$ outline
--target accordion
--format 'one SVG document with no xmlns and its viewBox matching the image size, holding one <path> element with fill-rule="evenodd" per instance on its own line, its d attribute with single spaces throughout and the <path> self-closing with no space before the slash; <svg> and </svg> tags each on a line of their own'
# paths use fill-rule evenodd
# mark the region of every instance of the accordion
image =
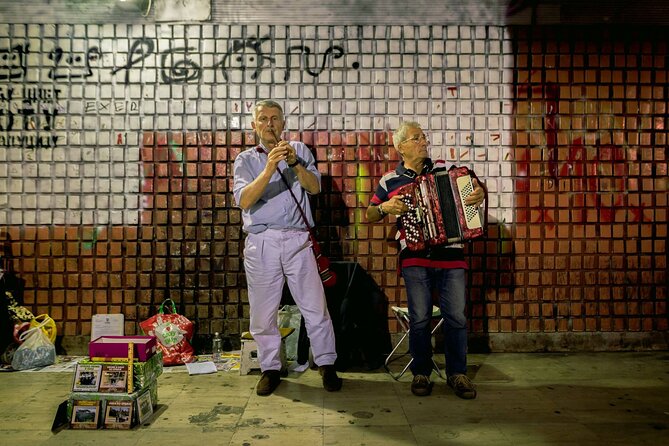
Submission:
<svg viewBox="0 0 669 446">
<path fill-rule="evenodd" d="M 476 238 L 483 235 L 484 229 L 484 219 L 478 206 L 471 206 L 465 205 L 464 199 L 474 190 L 472 182 L 472 172 L 466 167 L 459 167 L 442 172 L 418 176 L 414 183 L 406 185 L 399 189 L 398 194 L 403 196 L 403 201 L 409 208 L 408 212 L 398 216 L 408 249 L 414 251 L 424 249 L 429 246 L 438 246 Z"/>
</svg>

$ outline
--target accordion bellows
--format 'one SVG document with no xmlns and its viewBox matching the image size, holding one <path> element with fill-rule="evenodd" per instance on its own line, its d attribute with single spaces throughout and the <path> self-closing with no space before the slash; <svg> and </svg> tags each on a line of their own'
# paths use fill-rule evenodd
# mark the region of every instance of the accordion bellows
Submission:
<svg viewBox="0 0 669 446">
<path fill-rule="evenodd" d="M 472 175 L 467 167 L 458 167 L 443 172 L 418 176 L 414 183 L 406 185 L 399 189 L 398 194 L 403 196 L 403 200 L 410 210 L 397 218 L 404 232 L 407 248 L 413 251 L 425 249 L 429 246 L 438 246 L 472 239 L 482 236 L 484 231 L 484 220 L 478 206 L 467 206 L 464 201 L 467 196 L 473 192 Z"/>
</svg>

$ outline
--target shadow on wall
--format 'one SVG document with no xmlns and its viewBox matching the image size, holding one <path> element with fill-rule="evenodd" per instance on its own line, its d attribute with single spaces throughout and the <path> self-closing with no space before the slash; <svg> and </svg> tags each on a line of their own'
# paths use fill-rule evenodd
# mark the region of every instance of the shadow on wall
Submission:
<svg viewBox="0 0 669 446">
<path fill-rule="evenodd" d="M 340 186 L 332 176 L 321 175 L 321 193 L 312 198 L 312 206 L 315 224 L 315 231 L 317 239 L 321 244 L 324 254 L 330 258 L 339 260 L 344 258 L 344 249 L 342 240 L 344 240 L 346 228 L 351 224 L 348 207 L 346 206 Z"/>
<path fill-rule="evenodd" d="M 362 266 L 354 261 L 344 261 L 346 232 L 351 224 L 349 209 L 344 199 L 339 182 L 329 175 L 322 175 L 321 180 L 322 193 L 313 198 L 312 207 L 314 214 L 316 236 L 325 254 L 332 260 L 330 268 L 337 276 L 337 282 L 333 287 L 325 288 L 328 304 L 328 309 L 332 319 L 335 332 L 338 358 L 336 364 L 338 370 L 343 371 L 351 367 L 364 367 L 372 371 L 380 367 L 391 348 L 388 326 L 388 301 L 383 291 Z M 302 326 L 298 348 L 298 363 L 303 364 L 308 360 L 309 341 Z M 292 299 L 290 292 L 284 290 L 284 303 L 290 303 Z"/>
<path fill-rule="evenodd" d="M 467 310 L 469 323 L 469 350 L 473 353 L 485 353 L 490 352 L 489 333 L 499 331 L 501 317 L 506 316 L 510 318 L 512 315 L 499 315 L 500 302 L 510 302 L 513 298 L 515 283 L 515 253 L 511 230 L 502 222 L 498 221 L 489 215 L 486 236 L 465 246 L 465 254 L 468 258 L 470 270 L 468 277 L 468 306 Z"/>
</svg>

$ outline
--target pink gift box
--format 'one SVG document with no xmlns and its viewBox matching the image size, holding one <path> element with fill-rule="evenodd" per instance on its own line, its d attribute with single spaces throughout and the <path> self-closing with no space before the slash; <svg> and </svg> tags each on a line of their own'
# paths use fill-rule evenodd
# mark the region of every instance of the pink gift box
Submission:
<svg viewBox="0 0 669 446">
<path fill-rule="evenodd" d="M 96 358 L 104 358 L 108 359 L 115 358 L 128 358 L 128 345 L 131 341 L 134 345 L 134 358 L 140 362 L 144 362 L 156 353 L 157 345 L 155 336 L 102 336 L 97 338 L 89 343 L 89 355 L 91 359 Z"/>
</svg>

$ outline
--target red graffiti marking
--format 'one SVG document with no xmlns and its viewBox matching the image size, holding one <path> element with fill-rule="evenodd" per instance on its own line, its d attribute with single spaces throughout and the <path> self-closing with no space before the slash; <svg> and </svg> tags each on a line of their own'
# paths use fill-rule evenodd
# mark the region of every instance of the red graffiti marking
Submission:
<svg viewBox="0 0 669 446">
<path fill-rule="evenodd" d="M 544 125 L 547 151 L 544 158 L 547 164 L 545 174 L 555 180 L 566 178 L 573 179 L 569 190 L 580 203 L 575 205 L 584 207 L 581 213 L 573 212 L 573 217 L 577 220 L 585 221 L 586 217 L 585 207 L 592 203 L 598 212 L 598 222 L 605 223 L 620 221 L 620 212 L 628 212 L 627 218 L 622 220 L 630 222 L 648 221 L 648 217 L 644 216 L 645 203 L 632 207 L 627 205 L 626 199 L 628 172 L 626 151 L 624 147 L 609 144 L 600 145 L 598 140 L 591 146 L 585 147 L 582 136 L 571 140 L 565 160 L 559 160 L 558 142 L 559 122 L 557 118 L 559 94 L 557 85 L 550 83 L 543 86 L 518 85 L 518 94 L 526 95 L 531 91 L 532 97 L 544 97 Z M 531 158 L 530 153 L 532 149 L 516 149 L 515 156 L 517 173 L 516 192 L 530 193 L 530 170 Z M 553 223 L 552 218 L 542 211 L 536 218 L 538 222 Z M 521 220 L 529 221 L 529 213 L 518 213 Z"/>
<path fill-rule="evenodd" d="M 552 83 L 546 85 L 545 91 L 546 103 L 545 128 L 548 165 L 549 174 L 552 178 L 557 179 L 558 150 L 557 143 L 558 126 L 556 118 L 558 101 L 559 99 L 559 89 L 557 85 Z"/>
</svg>

